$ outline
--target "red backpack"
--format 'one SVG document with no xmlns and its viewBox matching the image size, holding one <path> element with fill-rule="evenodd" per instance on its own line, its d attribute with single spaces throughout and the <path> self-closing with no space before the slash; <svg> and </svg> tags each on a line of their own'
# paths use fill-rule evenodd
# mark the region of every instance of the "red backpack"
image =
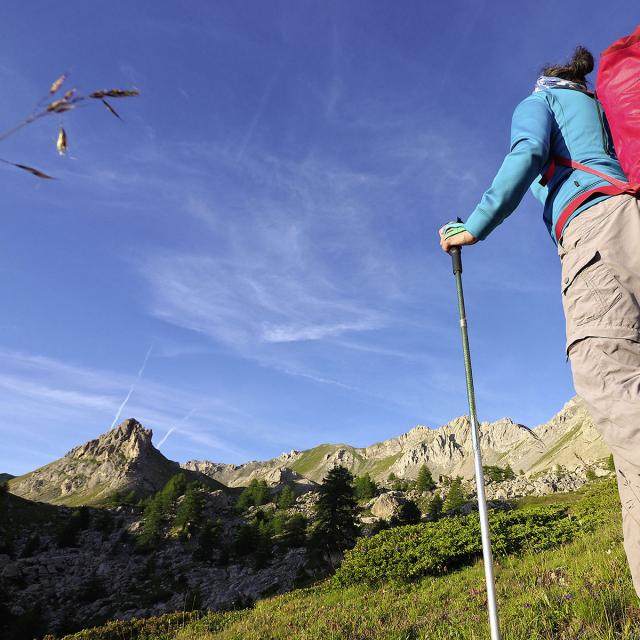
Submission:
<svg viewBox="0 0 640 640">
<path fill-rule="evenodd" d="M 616 195 L 627 193 L 638 196 L 640 191 L 640 25 L 633 34 L 619 39 L 602 53 L 596 83 L 596 95 L 604 109 L 613 139 L 617 157 L 629 182 L 623 182 L 583 164 L 567 158 L 554 157 L 549 168 L 541 183 L 545 184 L 558 164 L 587 172 L 606 180 L 610 185 L 590 190 L 575 198 L 559 217 L 555 229 L 556 239 L 559 241 L 564 225 L 573 213 L 588 199 L 595 194 Z"/>
<path fill-rule="evenodd" d="M 605 111 L 612 135 L 617 156 L 629 181 L 640 185 L 640 25 L 634 33 L 618 40 L 602 53 L 596 84 L 597 95 Z"/>
</svg>

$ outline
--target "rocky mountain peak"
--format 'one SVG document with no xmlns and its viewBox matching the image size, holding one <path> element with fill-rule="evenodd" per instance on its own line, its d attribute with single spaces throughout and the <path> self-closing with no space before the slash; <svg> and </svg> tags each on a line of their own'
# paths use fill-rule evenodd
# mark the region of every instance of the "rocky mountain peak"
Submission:
<svg viewBox="0 0 640 640">
<path fill-rule="evenodd" d="M 10 480 L 9 490 L 17 495 L 29 499 L 67 505 L 90 504 L 99 504 L 116 493 L 125 494 L 132 491 L 138 495 L 147 495 L 161 489 L 171 476 L 180 471 L 178 463 L 168 460 L 152 443 L 152 431 L 131 417 L 102 435 L 71 450 L 61 458 L 20 477 Z M 209 480 L 206 476 L 194 474 L 192 479 Z"/>
<path fill-rule="evenodd" d="M 123 462 L 133 462 L 155 450 L 152 444 L 152 430 L 144 428 L 142 424 L 133 418 L 129 418 L 108 432 L 70 451 L 65 457 L 77 459 L 90 458 L 103 462 L 116 456 Z"/>
</svg>

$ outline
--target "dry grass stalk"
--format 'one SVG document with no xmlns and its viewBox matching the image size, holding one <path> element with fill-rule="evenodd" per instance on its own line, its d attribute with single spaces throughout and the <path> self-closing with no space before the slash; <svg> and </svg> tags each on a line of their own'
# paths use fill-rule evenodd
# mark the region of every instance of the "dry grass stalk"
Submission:
<svg viewBox="0 0 640 640">
<path fill-rule="evenodd" d="M 101 101 L 109 111 L 111 113 L 116 117 L 121 120 L 123 119 L 121 117 L 116 111 L 106 100 L 102 99 Z"/>
<path fill-rule="evenodd" d="M 136 89 L 119 89 L 97 90 L 85 95 L 77 95 L 77 90 L 73 88 L 67 90 L 61 98 L 49 102 L 51 96 L 59 91 L 69 75 L 64 73 L 52 83 L 46 97 L 38 103 L 34 111 L 27 117 L 12 128 L 0 133 L 0 142 L 12 135 L 22 128 L 41 118 L 53 114 L 63 114 L 76 108 L 78 104 L 89 99 L 100 100 L 112 115 L 122 120 L 121 116 L 117 112 L 104 98 L 117 98 L 136 97 L 140 92 Z M 31 166 L 0 159 L 2 163 L 8 164 L 28 172 L 37 177 L 44 179 L 53 179 L 49 175 Z M 56 149 L 60 155 L 65 155 L 68 149 L 67 137 L 65 129 L 60 126 L 56 142 Z"/>
<path fill-rule="evenodd" d="M 50 180 L 55 178 L 33 167 L 19 163 L 16 163 L 2 159 L 0 159 L 0 162 L 11 165 L 20 169 L 28 172 L 39 178 Z"/>
</svg>

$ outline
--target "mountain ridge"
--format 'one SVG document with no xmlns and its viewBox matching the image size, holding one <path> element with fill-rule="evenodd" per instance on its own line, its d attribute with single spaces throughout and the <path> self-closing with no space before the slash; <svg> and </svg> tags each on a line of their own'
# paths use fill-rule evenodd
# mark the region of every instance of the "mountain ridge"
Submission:
<svg viewBox="0 0 640 640">
<path fill-rule="evenodd" d="M 355 447 L 345 444 L 324 443 L 307 450 L 294 450 L 264 461 L 251 461 L 239 465 L 192 460 L 180 465 L 186 469 L 198 470 L 232 487 L 244 486 L 254 479 L 269 480 L 273 474 L 288 469 L 313 482 L 320 482 L 330 468 L 341 463 L 357 475 L 368 473 L 376 480 L 384 482 L 391 473 L 402 479 L 415 479 L 421 466 L 426 463 L 434 476 L 460 476 L 470 479 L 474 474 L 470 423 L 468 416 L 460 416 L 435 429 L 422 425 L 417 425 L 403 434 L 363 447 Z M 484 465 L 510 465 L 516 473 L 532 474 L 541 472 L 556 465 L 572 468 L 591 464 L 609 455 L 609 451 L 599 435 L 583 402 L 574 396 L 547 422 L 531 428 L 506 417 L 491 423 L 483 422 L 480 426 L 480 441 Z"/>
<path fill-rule="evenodd" d="M 208 483 L 216 488 L 246 486 L 253 480 L 263 480 L 276 491 L 288 484 L 297 494 L 313 490 L 331 468 L 340 465 L 347 467 L 355 476 L 367 473 L 382 485 L 388 484 L 391 474 L 401 479 L 414 480 L 423 464 L 427 466 L 436 480 L 458 476 L 469 479 L 474 475 L 473 450 L 469 418 L 462 415 L 435 429 L 420 424 L 397 436 L 363 447 L 340 444 L 324 443 L 307 450 L 291 450 L 269 460 L 232 464 L 202 460 L 191 460 L 181 464 L 167 459 L 152 443 L 152 431 L 133 418 L 126 420 L 112 430 L 71 450 L 61 458 L 24 475 L 8 480 L 8 491 L 29 499 L 72 506 L 101 504 L 116 494 L 134 493 L 136 497 L 143 497 L 160 489 L 171 476 L 182 470 L 190 479 Z M 546 423 L 530 428 L 507 418 L 480 425 L 480 442 L 484 465 L 510 466 L 516 474 L 535 475 L 558 465 L 570 470 L 591 465 L 607 457 L 609 452 L 594 426 L 587 409 L 580 399 L 574 397 Z"/>
</svg>

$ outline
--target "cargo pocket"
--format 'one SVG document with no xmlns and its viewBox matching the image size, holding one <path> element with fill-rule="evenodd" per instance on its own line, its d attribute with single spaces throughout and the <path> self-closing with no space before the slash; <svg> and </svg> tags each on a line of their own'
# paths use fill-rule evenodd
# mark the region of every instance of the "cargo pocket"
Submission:
<svg viewBox="0 0 640 640">
<path fill-rule="evenodd" d="M 606 264 L 601 261 L 600 253 L 594 249 L 587 251 L 574 250 L 566 254 L 562 261 L 562 282 L 563 304 L 568 328 L 580 326 L 601 319 L 622 297 L 623 293 L 617 280 Z"/>
</svg>

